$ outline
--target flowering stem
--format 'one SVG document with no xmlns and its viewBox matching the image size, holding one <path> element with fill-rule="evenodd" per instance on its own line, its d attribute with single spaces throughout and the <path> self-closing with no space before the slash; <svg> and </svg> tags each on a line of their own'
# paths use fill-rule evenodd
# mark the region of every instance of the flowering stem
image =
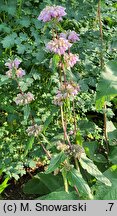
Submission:
<svg viewBox="0 0 117 216">
<path fill-rule="evenodd" d="M 66 75 L 64 70 L 63 69 L 64 81 L 65 86 L 66 84 Z"/>
<path fill-rule="evenodd" d="M 62 123 L 64 134 L 64 140 L 67 140 L 70 147 L 71 149 L 72 147 L 72 146 L 67 133 L 66 126 L 64 120 L 63 109 L 61 105 L 60 109 L 61 107 L 61 117 Z"/>
<path fill-rule="evenodd" d="M 74 121 L 74 133 L 76 137 L 77 128 L 76 117 L 75 108 L 75 104 L 73 99 L 73 109 Z"/>
<path fill-rule="evenodd" d="M 64 64 L 62 64 L 62 67 L 64 79 L 64 83 L 66 86 L 66 76 L 65 71 Z"/>
<path fill-rule="evenodd" d="M 21 94 L 24 95 L 24 94 L 19 84 L 17 79 L 14 80 L 16 81 Z"/>
</svg>

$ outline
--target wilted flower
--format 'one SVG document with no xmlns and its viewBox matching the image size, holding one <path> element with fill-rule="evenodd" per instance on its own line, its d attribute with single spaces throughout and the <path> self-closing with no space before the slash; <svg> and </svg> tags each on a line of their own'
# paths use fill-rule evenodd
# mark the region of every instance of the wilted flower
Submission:
<svg viewBox="0 0 117 216">
<path fill-rule="evenodd" d="M 5 67 L 6 66 L 10 69 L 16 68 L 16 70 L 21 62 L 21 60 L 20 60 L 16 58 L 17 59 L 12 60 L 14 61 L 9 60 L 9 61 L 5 63 Z"/>
<path fill-rule="evenodd" d="M 68 83 L 63 84 L 57 92 L 56 96 L 54 98 L 54 102 L 52 102 L 56 105 L 57 105 L 61 106 L 66 98 L 68 98 L 73 99 L 78 93 L 80 89 L 78 84 L 77 86 L 75 83 L 71 82 L 71 83 L 66 82 Z"/>
<path fill-rule="evenodd" d="M 34 95 L 30 92 L 26 93 L 22 93 L 24 94 L 19 93 L 15 99 L 16 100 L 14 100 L 17 105 L 24 105 L 28 104 L 32 102 L 33 99 L 34 101 Z"/>
<path fill-rule="evenodd" d="M 69 69 L 73 67 L 79 60 L 80 62 L 78 55 L 70 53 L 65 53 L 64 56 L 64 61 L 67 69 Z"/>
<path fill-rule="evenodd" d="M 47 7 L 43 9 L 38 17 L 38 20 L 42 20 L 43 22 L 47 22 L 54 18 L 55 18 L 59 21 L 63 19 L 61 18 L 66 15 L 65 8 L 61 6 L 45 6 Z"/>
<path fill-rule="evenodd" d="M 79 34 L 78 34 L 74 31 L 67 31 L 64 33 L 60 33 L 60 37 L 65 38 L 63 39 L 68 39 L 69 41 L 73 43 L 80 40 L 79 38 Z"/>
<path fill-rule="evenodd" d="M 46 48 L 52 52 L 56 53 L 60 55 L 63 55 L 64 54 L 67 49 L 68 51 L 68 47 L 69 49 L 72 45 L 73 44 L 69 43 L 69 41 L 61 37 L 62 38 L 55 38 L 49 42 L 48 43 L 46 46 Z"/>
<path fill-rule="evenodd" d="M 41 126 L 40 126 L 36 124 L 35 125 L 29 126 L 27 130 L 26 131 L 28 134 L 28 136 L 33 136 L 37 137 L 41 131 L 42 130 Z"/>
</svg>

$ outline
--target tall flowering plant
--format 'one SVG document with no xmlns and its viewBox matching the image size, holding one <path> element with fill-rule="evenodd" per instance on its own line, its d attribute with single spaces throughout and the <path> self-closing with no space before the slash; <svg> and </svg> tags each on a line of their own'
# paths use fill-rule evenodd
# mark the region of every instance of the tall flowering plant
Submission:
<svg viewBox="0 0 117 216">
<path fill-rule="evenodd" d="M 64 7 L 61 6 L 52 6 L 48 6 L 44 9 L 43 9 L 38 18 L 39 21 L 43 21 L 44 23 L 48 22 L 55 23 L 52 26 L 52 37 L 50 41 L 46 45 L 46 51 L 54 55 L 50 61 L 51 68 L 54 62 L 56 68 L 59 76 L 58 86 L 58 90 L 57 90 L 53 100 L 53 104 L 60 107 L 61 123 L 63 129 L 64 139 L 63 139 L 56 143 L 56 147 L 59 153 L 53 156 L 50 162 L 50 164 L 46 172 L 46 174 L 50 173 L 54 171 L 54 175 L 61 171 L 63 177 L 65 190 L 67 192 L 69 192 L 69 185 L 73 187 L 78 195 L 82 197 L 82 196 L 87 197 L 91 199 L 93 198 L 89 185 L 85 181 L 80 172 L 80 166 L 85 169 L 92 175 L 100 181 L 104 183 L 109 186 L 111 184 L 107 178 L 102 175 L 102 174 L 89 158 L 87 158 L 83 147 L 82 146 L 82 138 L 78 126 L 76 111 L 76 99 L 80 90 L 80 86 L 72 80 L 69 81 L 67 78 L 67 74 L 69 70 L 71 70 L 74 66 L 80 62 L 78 53 L 72 53 L 71 49 L 74 44 L 80 40 L 79 35 L 75 30 L 69 30 L 60 32 L 61 28 L 60 23 L 63 17 L 67 15 Z M 94 168 L 99 175 L 97 175 L 91 171 L 90 166 Z M 87 163 L 90 164 L 88 168 Z"/>
<path fill-rule="evenodd" d="M 73 30 L 72 32 L 71 30 L 60 32 L 59 27 L 57 32 L 57 25 L 60 26 L 60 22 L 65 15 L 66 15 L 65 8 L 60 6 L 47 6 L 46 8 L 42 10 L 38 18 L 39 21 L 43 21 L 45 23 L 50 21 L 56 23 L 55 30 L 53 26 L 52 28 L 52 32 L 55 32 L 52 36 L 51 40 L 46 44 L 46 51 L 51 53 L 53 54 L 53 58 L 49 61 L 51 65 L 54 57 L 54 56 L 58 56 L 57 61 L 58 62 L 55 62 L 57 70 L 59 74 L 59 81 L 58 85 L 59 87 L 53 100 L 53 104 L 60 107 L 61 119 L 62 129 L 63 127 L 64 138 L 62 142 L 58 142 L 57 144 L 57 148 L 60 152 L 64 153 L 65 158 L 63 157 L 64 158 L 63 163 L 62 169 L 58 170 L 62 172 L 66 192 L 68 192 L 68 188 L 67 171 L 66 171 L 68 168 L 68 171 L 72 169 L 72 165 L 70 165 L 70 161 L 69 157 L 67 158 L 65 157 L 66 153 L 70 156 L 70 153 L 73 158 L 74 158 L 77 168 L 78 168 L 77 160 L 81 153 L 84 152 L 82 146 L 78 145 L 76 146 L 79 148 L 75 148 L 76 143 L 75 142 L 78 129 L 77 126 L 77 121 L 75 111 L 75 100 L 80 90 L 80 86 L 72 80 L 67 80 L 67 74 L 68 70 L 70 70 L 80 61 L 79 58 L 78 54 L 75 53 L 75 54 L 70 51 L 71 47 L 75 45 L 73 44 L 80 40 L 79 38 L 79 34 Z M 73 119 L 70 132 L 68 126 L 68 123 L 71 118 Z M 48 167 L 47 173 L 49 172 L 49 168 Z M 51 166 L 51 161 L 50 163 L 50 168 Z M 68 106 L 69 108 L 69 113 L 68 110 Z M 71 131 L 72 131 L 74 132 L 72 134 Z M 73 135 L 73 138 L 70 136 Z"/>
</svg>

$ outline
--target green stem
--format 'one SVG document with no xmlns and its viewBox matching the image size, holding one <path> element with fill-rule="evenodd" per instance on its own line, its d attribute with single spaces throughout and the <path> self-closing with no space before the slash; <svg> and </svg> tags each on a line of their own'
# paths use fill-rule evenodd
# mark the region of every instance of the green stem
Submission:
<svg viewBox="0 0 117 216">
<path fill-rule="evenodd" d="M 23 0 L 20 0 L 19 3 L 18 16 L 19 18 L 21 16 L 22 8 L 22 6 Z"/>
<path fill-rule="evenodd" d="M 63 171 L 62 174 L 64 183 L 65 191 L 65 192 L 69 193 L 68 184 L 68 182 L 66 176 L 66 171 Z"/>
<path fill-rule="evenodd" d="M 79 172 L 79 168 L 78 161 L 75 157 L 74 159 L 76 168 Z"/>
</svg>

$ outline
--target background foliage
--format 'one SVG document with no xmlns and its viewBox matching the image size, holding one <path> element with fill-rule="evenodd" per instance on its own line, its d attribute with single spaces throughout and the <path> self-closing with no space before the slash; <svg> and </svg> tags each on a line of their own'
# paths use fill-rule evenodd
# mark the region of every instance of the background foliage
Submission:
<svg viewBox="0 0 117 216">
<path fill-rule="evenodd" d="M 1 70 L 0 75 L 0 170 L 2 182 L 0 186 L 0 194 L 7 185 L 10 178 L 14 178 L 17 180 L 27 172 L 27 167 L 33 169 L 38 169 L 39 163 L 43 166 L 43 171 L 47 169 L 47 165 L 49 165 L 47 174 L 38 172 L 34 177 L 24 188 L 24 193 L 33 194 L 37 193 L 38 199 L 77 199 L 78 197 L 72 186 L 76 185 L 81 191 L 81 195 L 79 199 L 91 198 L 91 191 L 96 199 L 117 199 L 117 187 L 115 183 L 117 174 L 117 118 L 116 114 L 117 104 L 117 65 L 116 61 L 117 57 L 116 18 L 117 3 L 113 0 L 101 1 L 101 15 L 103 31 L 103 47 L 101 43 L 99 21 L 97 10 L 98 4 L 97 0 L 88 1 L 73 0 L 69 1 L 59 0 L 61 1 L 42 0 L 44 1 L 32 0 L 25 1 L 21 0 L 0 0 L 0 66 Z M 75 109 L 79 131 L 76 138 L 76 142 L 84 147 L 87 157 L 84 163 L 82 158 L 80 162 L 82 166 L 80 168 L 82 175 L 80 177 L 74 168 L 68 174 L 67 178 L 70 185 L 71 192 L 68 196 L 64 189 L 61 175 L 53 176 L 52 172 L 62 163 L 61 156 L 56 150 L 56 143 L 63 138 L 63 134 L 59 117 L 60 113 L 59 108 L 53 105 L 53 97 L 56 91 L 58 80 L 58 74 L 56 70 L 56 58 L 52 68 L 49 67 L 49 61 L 52 56 L 45 51 L 45 45 L 50 39 L 50 25 L 46 26 L 37 20 L 40 11 L 47 5 L 52 5 L 54 4 L 66 7 L 67 17 L 61 22 L 62 28 L 74 30 L 80 34 L 80 40 L 73 48 L 73 52 L 79 54 L 80 62 L 72 71 L 67 74 L 67 79 L 71 79 L 79 84 L 81 90 L 77 98 Z M 22 60 L 22 68 L 26 70 L 26 77 L 19 83 L 24 92 L 28 90 L 34 94 L 36 99 L 31 105 L 31 111 L 26 107 L 22 108 L 15 105 L 13 99 L 18 92 L 17 85 L 15 81 L 9 79 L 5 76 L 6 68 L 4 65 L 9 58 L 13 58 L 19 56 Z M 31 121 L 29 117 L 30 111 L 36 123 L 43 126 L 43 132 L 39 139 L 34 139 L 27 136 L 26 129 Z M 95 179 L 99 173 L 95 168 L 97 166 L 101 173 L 111 181 L 112 186 L 110 187 Z M 55 158 L 54 163 L 48 159 L 40 143 L 43 143 L 46 148 Z M 104 131 L 104 115 L 106 112 L 106 124 L 107 140 L 105 140 Z M 100 59 L 102 54 L 105 65 L 104 71 L 102 71 Z M 72 130 L 73 122 L 69 127 L 69 131 Z M 106 109 L 104 106 L 106 101 Z M 89 175 L 85 170 L 89 171 Z M 92 161 L 93 165 L 89 163 Z"/>
</svg>

